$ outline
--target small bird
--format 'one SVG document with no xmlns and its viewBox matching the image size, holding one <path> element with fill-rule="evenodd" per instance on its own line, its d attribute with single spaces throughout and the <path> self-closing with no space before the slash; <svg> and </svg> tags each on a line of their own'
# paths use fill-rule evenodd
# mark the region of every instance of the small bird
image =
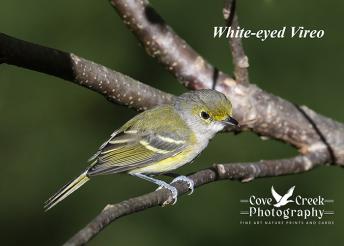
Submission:
<svg viewBox="0 0 344 246">
<path fill-rule="evenodd" d="M 127 173 L 133 176 L 152 182 L 162 188 L 166 188 L 171 192 L 173 204 L 177 201 L 178 190 L 170 184 L 178 181 L 187 182 L 189 189 L 193 192 L 193 181 L 185 176 L 179 176 L 168 183 L 153 177 L 154 175 L 165 174 L 190 162 L 200 154 L 217 132 L 229 127 L 239 127 L 238 123 L 232 116 L 232 104 L 224 94 L 214 90 L 205 89 L 187 92 L 178 97 L 169 105 L 162 105 L 143 112 L 137 115 L 113 133 L 109 139 L 101 145 L 97 153 L 89 159 L 90 165 L 82 174 L 64 186 L 45 203 L 44 207 L 46 211 L 50 209 L 95 176 L 108 174 Z"/>
<path fill-rule="evenodd" d="M 295 188 L 295 186 L 291 187 L 283 197 L 280 195 L 275 191 L 273 186 L 272 185 L 271 190 L 272 194 L 275 200 L 276 200 L 276 204 L 274 204 L 275 207 L 279 207 L 284 206 L 289 203 L 291 202 L 295 202 L 292 200 L 288 200 L 293 194 L 293 192 Z"/>
</svg>

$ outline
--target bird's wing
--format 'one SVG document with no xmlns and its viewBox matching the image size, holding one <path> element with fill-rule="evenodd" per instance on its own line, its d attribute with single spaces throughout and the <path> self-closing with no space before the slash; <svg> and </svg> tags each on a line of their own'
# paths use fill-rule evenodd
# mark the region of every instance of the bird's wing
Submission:
<svg viewBox="0 0 344 246">
<path fill-rule="evenodd" d="M 271 188 L 272 197 L 273 196 L 277 203 L 281 200 L 282 196 L 280 195 L 275 191 L 273 185 Z"/>
<path fill-rule="evenodd" d="M 171 106 L 166 105 L 149 110 L 143 112 L 133 118 L 122 127 L 111 135 L 110 139 L 103 144 L 95 155 L 91 159 L 93 162 L 87 173 L 89 175 L 108 174 L 122 172 L 145 166 L 176 155 L 189 146 L 193 139 L 189 129 L 179 115 Z"/>
<path fill-rule="evenodd" d="M 288 191 L 283 197 L 283 199 L 287 200 L 287 199 L 293 195 L 293 192 L 295 188 L 295 186 L 294 186 L 292 187 L 288 190 Z"/>
<path fill-rule="evenodd" d="M 166 133 L 161 132 L 158 134 L 152 133 L 148 133 L 141 135 L 136 134 L 135 131 L 124 131 L 122 132 L 118 132 L 116 136 L 112 137 L 100 150 L 95 158 L 96 162 L 88 170 L 87 174 L 91 176 L 94 175 L 115 173 L 122 172 L 147 165 L 173 156 L 181 152 L 185 146 L 185 140 L 178 138 L 177 140 L 173 138 Z"/>
</svg>

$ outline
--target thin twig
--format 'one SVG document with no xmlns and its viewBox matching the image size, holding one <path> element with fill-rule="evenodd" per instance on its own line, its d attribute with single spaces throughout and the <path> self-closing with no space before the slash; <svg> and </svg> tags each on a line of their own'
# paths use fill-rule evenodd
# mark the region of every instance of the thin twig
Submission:
<svg viewBox="0 0 344 246">
<path fill-rule="evenodd" d="M 188 176 L 194 181 L 196 187 L 220 180 L 228 179 L 233 180 L 239 180 L 243 182 L 247 182 L 257 178 L 283 175 L 300 173 L 311 169 L 325 162 L 328 157 L 326 152 L 324 153 L 311 154 L 303 156 L 299 156 L 289 159 L 264 161 L 248 163 L 217 164 L 212 168 L 202 170 Z M 114 221 L 121 217 L 145 210 L 146 209 L 162 205 L 166 200 L 170 198 L 170 192 L 166 189 L 161 189 L 156 191 L 115 204 L 108 205 L 88 224 L 65 243 L 64 246 L 73 246 L 82 245 L 88 242 L 107 226 Z M 178 190 L 179 197 L 189 191 L 186 183 L 179 182 L 174 185 Z"/>
<path fill-rule="evenodd" d="M 248 58 L 245 54 L 241 38 L 240 37 L 230 36 L 229 39 L 233 61 L 234 69 L 234 77 L 238 83 L 249 83 L 249 78 L 248 71 L 249 63 Z M 236 0 L 225 0 L 225 5 L 223 9 L 223 13 L 227 28 L 231 28 L 231 30 L 236 30 L 240 28 L 238 20 L 238 17 L 236 13 Z"/>
</svg>

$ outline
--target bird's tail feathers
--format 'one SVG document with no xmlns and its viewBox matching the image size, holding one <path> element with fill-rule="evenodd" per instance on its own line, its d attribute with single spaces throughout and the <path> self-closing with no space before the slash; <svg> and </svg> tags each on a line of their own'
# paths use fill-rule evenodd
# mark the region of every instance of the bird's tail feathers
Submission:
<svg viewBox="0 0 344 246">
<path fill-rule="evenodd" d="M 64 185 L 61 189 L 52 196 L 45 202 L 44 207 L 45 211 L 47 211 L 53 207 L 64 199 L 79 188 L 89 180 L 89 178 L 87 175 L 87 170 L 73 180 Z"/>
</svg>

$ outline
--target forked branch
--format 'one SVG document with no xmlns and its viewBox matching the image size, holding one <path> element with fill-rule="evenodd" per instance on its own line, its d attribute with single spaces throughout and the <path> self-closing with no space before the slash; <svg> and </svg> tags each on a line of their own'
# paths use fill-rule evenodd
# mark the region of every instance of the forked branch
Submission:
<svg viewBox="0 0 344 246">
<path fill-rule="evenodd" d="M 318 132 L 327 132 L 331 135 L 324 135 L 337 158 L 338 163 L 344 164 L 344 158 L 339 156 L 344 154 L 339 153 L 344 145 L 344 126 L 340 123 L 327 119 L 328 127 L 316 131 L 310 121 L 317 120 L 305 117 L 305 114 L 300 111 L 300 107 L 281 98 L 264 91 L 253 84 L 238 83 L 226 74 L 218 70 L 209 63 L 194 50 L 168 26 L 161 16 L 154 10 L 147 0 L 111 0 L 111 4 L 113 5 L 124 22 L 141 42 L 149 54 L 155 58 L 166 67 L 168 71 L 183 83 L 189 89 L 214 88 L 228 96 L 233 103 L 235 118 L 237 118 L 244 129 L 251 130 L 257 134 L 276 139 L 291 144 L 297 148 L 303 153 L 307 153 L 316 148 L 327 148 Z M 326 117 L 311 113 L 316 118 L 324 118 Z M 337 133 L 343 138 L 343 140 L 337 141 Z M 314 112 L 305 107 L 304 112 Z M 235 44 L 242 49 L 241 42 Z M 327 131 L 329 126 L 334 132 Z"/>
</svg>

